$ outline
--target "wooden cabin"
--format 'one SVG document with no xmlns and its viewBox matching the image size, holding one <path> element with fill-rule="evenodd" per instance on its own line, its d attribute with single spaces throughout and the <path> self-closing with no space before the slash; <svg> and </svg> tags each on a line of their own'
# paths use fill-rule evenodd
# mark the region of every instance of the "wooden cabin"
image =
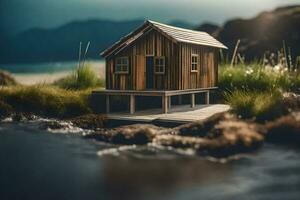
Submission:
<svg viewBox="0 0 300 200">
<path fill-rule="evenodd" d="M 135 96 L 162 96 L 162 102 L 163 112 L 167 112 L 170 107 L 171 102 L 170 97 L 187 94 L 191 94 L 191 106 L 193 107 L 195 103 L 195 94 L 205 92 L 207 103 L 209 103 L 209 91 L 217 88 L 218 76 L 218 60 L 219 50 L 228 48 L 208 34 L 204 32 L 195 31 L 171 26 L 164 24 L 148 20 L 138 28 L 121 39 L 100 54 L 106 59 L 106 90 L 97 92 L 107 96 L 107 112 L 109 112 L 109 95 L 130 95 L 130 112 L 134 114 L 135 108 Z"/>
</svg>

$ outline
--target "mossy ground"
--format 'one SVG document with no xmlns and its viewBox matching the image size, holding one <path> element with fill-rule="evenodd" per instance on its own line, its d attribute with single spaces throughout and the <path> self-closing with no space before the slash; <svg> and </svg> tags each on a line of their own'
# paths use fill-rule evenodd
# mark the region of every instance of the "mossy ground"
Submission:
<svg viewBox="0 0 300 200">
<path fill-rule="evenodd" d="M 92 69 L 90 65 L 86 64 L 77 68 L 69 75 L 61 79 L 58 80 L 53 84 L 61 88 L 66 89 L 79 90 L 91 88 L 100 87 L 104 87 L 104 80 L 98 77 L 94 70 Z"/>
<path fill-rule="evenodd" d="M 223 93 L 224 100 L 232 107 L 232 112 L 243 118 L 247 119 L 251 118 L 261 122 L 275 119 L 288 113 L 289 109 L 285 104 L 283 94 L 287 92 L 300 93 L 300 74 L 294 71 L 285 69 L 281 70 L 276 70 L 273 68 L 268 68 L 258 64 L 251 64 L 247 65 L 238 65 L 233 67 L 226 65 L 221 66 L 219 72 L 219 87 Z"/>
<path fill-rule="evenodd" d="M 91 109 L 89 105 L 89 96 L 92 90 L 81 90 L 79 91 L 67 90 L 52 86 L 40 85 L 36 85 L 34 86 L 16 86 L 4 87 L 0 88 L 0 100 L 13 108 L 14 112 L 29 113 L 45 117 L 65 118 L 77 116 L 92 113 Z"/>
<path fill-rule="evenodd" d="M 268 68 L 256 63 L 253 64 L 242 64 L 231 67 L 225 64 L 220 67 L 218 85 L 222 95 L 217 98 L 221 98 L 218 102 L 222 101 L 228 103 L 232 108 L 232 112 L 243 118 L 247 119 L 251 118 L 260 121 L 272 120 L 282 115 L 287 114 L 288 110 L 284 105 L 283 92 L 289 92 L 300 93 L 300 74 L 294 71 L 284 70 L 276 70 Z M 87 64 L 76 69 L 67 77 L 56 82 L 52 85 L 43 85 L 25 86 L 13 84 L 0 88 L 0 100 L 4 103 L 12 107 L 15 112 L 22 112 L 31 113 L 42 116 L 62 118 L 78 116 L 92 113 L 93 108 L 90 104 L 90 95 L 93 88 L 103 87 L 104 81 L 99 79 L 94 72 Z M 100 105 L 104 105 L 104 98 L 96 102 Z"/>
</svg>

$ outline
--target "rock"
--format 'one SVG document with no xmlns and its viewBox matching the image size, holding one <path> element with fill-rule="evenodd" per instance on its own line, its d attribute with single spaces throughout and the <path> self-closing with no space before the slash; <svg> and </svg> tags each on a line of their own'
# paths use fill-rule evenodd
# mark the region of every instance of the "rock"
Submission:
<svg viewBox="0 0 300 200">
<path fill-rule="evenodd" d="M 175 129 L 178 134 L 184 136 L 194 136 L 203 137 L 207 135 L 208 133 L 214 126 L 216 124 L 222 120 L 234 118 L 234 116 L 226 112 L 222 112 L 224 113 L 219 113 L 215 114 L 207 119 L 203 121 L 198 121 L 187 124 L 185 124 L 176 128 Z"/>
<path fill-rule="evenodd" d="M 64 122 L 56 121 L 52 120 L 54 121 L 46 121 L 42 123 L 41 122 L 40 128 L 43 129 L 48 130 L 46 129 L 51 129 L 55 130 L 60 129 L 65 129 L 70 127 L 70 124 Z"/>
<path fill-rule="evenodd" d="M 96 131 L 85 136 L 85 138 L 92 138 L 101 141 L 117 144 L 123 144 L 127 145 L 136 144 L 140 145 L 149 143 L 151 142 L 160 145 L 167 146 L 171 146 L 175 148 L 192 148 L 202 155 L 210 155 L 216 157 L 223 157 L 246 152 L 252 151 L 260 147 L 264 140 L 264 135 L 259 133 L 261 127 L 254 123 L 242 121 L 227 113 L 223 113 L 215 115 L 208 119 L 202 122 L 196 122 L 174 128 L 163 128 L 147 124 L 138 124 L 120 127 L 113 129 L 103 129 L 99 131 Z"/>
<path fill-rule="evenodd" d="M 12 120 L 18 122 L 27 120 L 26 119 L 26 118 L 23 113 L 16 113 L 12 116 Z"/>
<path fill-rule="evenodd" d="M 22 121 L 30 120 L 34 120 L 38 117 L 31 113 L 25 113 L 19 112 L 21 113 L 14 113 L 12 117 L 13 121 L 19 122 Z"/>
<path fill-rule="evenodd" d="M 212 141 L 212 142 L 208 149 L 206 150 L 208 154 L 218 157 L 221 157 L 241 153 L 249 152 L 255 150 L 263 144 L 264 137 L 258 130 L 263 128 L 257 127 L 260 126 L 254 123 L 240 121 L 228 120 L 224 120 L 215 125 L 215 126 L 212 130 L 207 137 Z"/>
<path fill-rule="evenodd" d="M 283 104 L 286 109 L 290 111 L 300 111 L 300 96 L 293 93 L 284 93 L 283 96 Z"/>
<path fill-rule="evenodd" d="M 25 118 L 28 120 L 36 120 L 38 118 L 35 114 L 31 113 L 24 113 Z"/>
<path fill-rule="evenodd" d="M 292 113 L 289 115 L 281 117 L 275 121 L 269 122 L 265 125 L 267 131 L 266 136 L 266 141 L 279 144 L 293 144 L 299 146 L 300 146 L 300 112 L 295 112 L 297 113 Z"/>
<path fill-rule="evenodd" d="M 110 129 L 108 130 L 104 129 L 91 134 L 90 134 L 84 137 L 88 138 L 92 138 L 98 140 L 112 143 L 117 144 L 124 144 L 128 145 L 133 144 L 137 144 L 139 145 L 146 144 L 152 141 L 155 136 L 161 133 L 167 129 L 165 129 L 152 125 L 139 124 L 135 124 L 135 125 L 122 126 L 114 129 Z"/>
<path fill-rule="evenodd" d="M 106 127 L 106 122 L 107 120 L 105 116 L 104 115 L 88 114 L 89 115 L 85 115 L 74 118 L 70 120 L 74 125 L 79 127 L 83 129 L 91 129 L 95 130 L 97 129 Z"/>
<path fill-rule="evenodd" d="M 13 111 L 13 109 L 10 105 L 5 103 L 6 102 L 0 101 L 0 119 L 3 119 L 8 117 L 12 115 Z"/>
<path fill-rule="evenodd" d="M 260 147 L 263 143 L 264 137 L 258 130 L 263 129 L 257 125 L 257 124 L 238 120 L 229 115 L 224 113 L 221 115 L 216 115 L 205 121 L 209 124 L 197 122 L 186 125 L 184 129 L 180 128 L 178 129 L 184 131 L 184 133 L 178 133 L 178 135 L 159 135 L 154 138 L 153 142 L 162 145 L 167 146 L 171 146 L 177 148 L 192 148 L 196 150 L 199 154 L 204 155 L 208 155 L 216 157 L 224 157 L 232 155 L 246 152 L 250 152 Z M 190 132 L 185 128 L 191 128 Z"/>
</svg>

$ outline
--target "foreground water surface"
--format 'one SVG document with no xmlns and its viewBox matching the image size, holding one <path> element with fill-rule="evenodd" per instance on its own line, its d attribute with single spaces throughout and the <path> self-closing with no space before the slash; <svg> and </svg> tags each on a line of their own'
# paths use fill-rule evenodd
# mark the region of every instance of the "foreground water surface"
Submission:
<svg viewBox="0 0 300 200">
<path fill-rule="evenodd" d="M 39 129 L 37 122 L 16 123 L 0 123 L 0 199 L 4 200 L 19 199 L 74 199 L 122 199 L 126 200 L 139 199 L 148 200 L 157 199 L 161 200 L 220 199 L 300 199 L 300 150 L 293 147 L 283 147 L 266 144 L 260 151 L 250 155 L 243 155 L 238 158 L 225 162 L 220 162 L 210 159 L 188 154 L 188 152 L 180 152 L 169 149 L 164 149 L 153 146 L 116 146 L 84 139 L 79 134 L 63 133 L 52 133 Z"/>
</svg>

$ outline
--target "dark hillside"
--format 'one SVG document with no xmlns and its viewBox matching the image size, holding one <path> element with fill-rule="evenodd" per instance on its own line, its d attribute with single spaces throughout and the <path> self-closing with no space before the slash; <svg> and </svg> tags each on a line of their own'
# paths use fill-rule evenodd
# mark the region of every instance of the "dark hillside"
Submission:
<svg viewBox="0 0 300 200">
<path fill-rule="evenodd" d="M 241 38 L 241 44 L 239 49 L 248 59 L 259 58 L 268 50 L 275 52 L 280 49 L 283 45 L 283 39 L 286 43 L 286 46 L 291 48 L 291 52 L 293 56 L 300 55 L 300 6 L 291 6 L 287 7 L 282 7 L 270 12 L 264 12 L 260 14 L 256 17 L 252 19 L 237 19 L 228 21 L 217 34 L 216 37 L 228 46 L 231 51 L 234 47 L 237 40 Z"/>
<path fill-rule="evenodd" d="M 94 20 L 73 22 L 53 29 L 42 29 L 38 28 L 29 30 L 18 34 L 14 37 L 8 38 L 0 32 L 0 63 L 37 62 L 76 60 L 77 58 L 79 42 L 82 41 L 84 45 L 89 41 L 91 42 L 88 58 L 98 59 L 101 51 L 115 42 L 121 37 L 129 33 L 145 20 L 122 21 Z M 262 58 L 263 54 L 269 50 L 275 52 L 282 47 L 284 39 L 287 47 L 290 47 L 293 59 L 300 54 L 300 6 L 290 6 L 276 9 L 273 11 L 260 13 L 259 15 L 251 19 L 236 19 L 226 22 L 223 27 L 207 23 L 194 28 L 197 30 L 208 32 L 229 47 L 229 53 L 231 53 L 237 40 L 241 38 L 241 43 L 239 52 L 245 55 L 248 60 L 255 58 Z M 192 28 L 192 25 L 182 21 L 173 21 L 172 25 L 188 28 Z"/>
</svg>

